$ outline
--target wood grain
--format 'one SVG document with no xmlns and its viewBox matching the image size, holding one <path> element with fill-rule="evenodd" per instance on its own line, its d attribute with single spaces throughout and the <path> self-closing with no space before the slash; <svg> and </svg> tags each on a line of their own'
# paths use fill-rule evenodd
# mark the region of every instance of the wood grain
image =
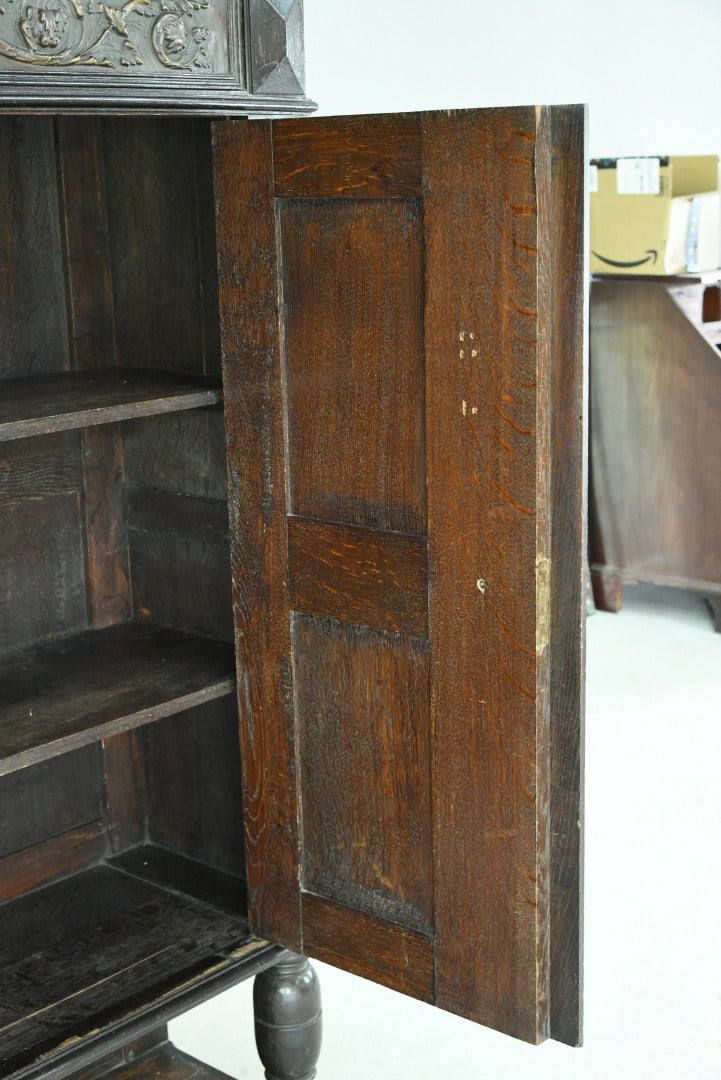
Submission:
<svg viewBox="0 0 721 1080">
<path fill-rule="evenodd" d="M 181 409 L 198 408 L 214 404 L 222 399 L 217 382 L 190 377 L 175 377 L 159 372 L 133 372 L 116 371 L 102 373 L 69 373 L 29 379 L 11 380 L 5 383 L 0 408 L 0 441 L 39 435 L 49 432 L 74 429 Z"/>
<path fill-rule="evenodd" d="M 46 761 L 4 777 L 0 786 L 0 819 L 6 824 L 0 836 L 0 857 L 35 847 L 52 837 L 58 838 L 88 826 L 96 827 L 103 817 L 102 763 L 98 746 L 94 745 L 81 748 L 65 755 L 54 762 Z M 73 798 L 68 800 L 68 792 L 73 792 Z"/>
<path fill-rule="evenodd" d="M 322 127 L 314 120 L 307 121 L 279 122 L 274 125 L 274 168 L 276 196 L 280 198 L 350 197 L 354 198 L 419 197 L 422 190 L 420 120 L 418 115 L 336 117 L 324 121 Z"/>
<path fill-rule="evenodd" d="M 3 906 L 4 934 L 0 946 L 0 999 L 15 1019 L 0 1029 L 4 1065 L 10 1071 L 30 1063 L 39 1052 L 91 1033 L 97 1014 L 116 1015 L 151 999 L 154 992 L 174 981 L 179 985 L 230 954 L 248 938 L 246 920 L 183 895 L 169 892 L 109 867 L 97 867 L 48 886 L 42 893 L 14 899 Z M 33 1043 L 29 1031 L 40 1021 L 53 1033 L 50 1041 Z M 27 940 L 34 941 L 32 956 L 27 957 Z"/>
<path fill-rule="evenodd" d="M 60 216 L 65 252 L 71 350 L 74 370 L 100 370 L 116 366 L 113 301 L 110 274 L 108 231 L 97 121 L 90 118 L 67 118 L 56 120 L 56 135 Z"/>
<path fill-rule="evenodd" d="M 133 594 L 136 615 L 142 619 L 186 633 L 196 634 L 231 643 L 233 636 L 230 590 L 230 562 L 226 503 L 219 500 L 152 490 L 126 485 L 125 496 Z"/>
<path fill-rule="evenodd" d="M 3 315 L 0 321 L 0 372 L 4 378 L 66 370 L 69 365 L 65 290 L 61 238 L 58 222 L 58 203 L 53 118 L 3 116 L 0 120 L 0 189 L 6 193 L 0 224 L 0 279 L 2 283 Z"/>
<path fill-rule="evenodd" d="M 5 601 L 0 608 L 0 641 L 6 649 L 19 649 L 37 640 L 84 629 L 87 625 L 82 509 L 79 493 L 75 491 L 60 492 L 39 497 L 27 497 L 0 503 L 0 535 L 4 538 L 0 550 L 0 578 L 3 582 Z"/>
<path fill-rule="evenodd" d="M 304 792 L 302 886 L 308 891 L 389 922 L 429 934 L 433 924 L 431 880 L 433 876 L 429 746 L 430 732 L 427 697 L 428 675 L 428 650 L 425 642 L 326 619 L 297 615 L 293 620 L 296 702 L 301 785 Z"/>
<path fill-rule="evenodd" d="M 348 621 L 384 630 L 397 631 L 422 638 L 427 636 L 428 575 L 427 570 L 427 541 L 422 538 L 288 517 L 290 603 L 294 610 Z"/>
<path fill-rule="evenodd" d="M 0 901 L 5 901 L 47 884 L 57 878 L 63 878 L 93 865 L 104 855 L 106 848 L 106 835 L 104 823 L 100 820 L 54 837 L 0 858 Z M 0 1009 L 0 1030 L 2 1018 L 2 1009 Z"/>
<path fill-rule="evenodd" d="M 298 814 L 295 758 L 290 631 L 288 614 L 286 500 L 283 422 L 283 377 L 278 338 L 276 239 L 271 167 L 271 130 L 268 124 L 233 121 L 214 126 L 219 281 L 228 453 L 229 510 L 233 590 L 250 920 L 254 930 L 297 952 L 301 950 Z"/>
<path fill-rule="evenodd" d="M 241 764 L 239 751 L 237 710 L 233 695 L 206 703 L 144 730 L 145 789 L 147 793 L 149 838 L 155 844 L 238 877 L 245 877 L 242 792 L 239 780 Z"/>
<path fill-rule="evenodd" d="M 425 448 L 423 404 L 423 316 L 421 215 L 418 202 L 410 200 L 350 200 L 301 200 L 280 205 L 288 411 L 289 464 L 292 513 L 302 516 L 421 535 L 426 529 Z"/>
<path fill-rule="evenodd" d="M 426 374 L 430 535 L 431 720 L 434 734 L 433 771 L 438 1004 L 533 1043 L 547 1035 L 547 966 L 542 960 L 547 919 L 546 846 L 539 820 L 546 804 L 545 777 L 537 771 L 537 739 L 547 746 L 543 712 L 538 707 L 536 555 L 538 441 L 537 436 L 537 215 L 534 170 L 536 120 L 533 110 L 495 110 L 484 113 L 431 114 L 424 119 L 424 216 L 426 239 Z"/>
<path fill-rule="evenodd" d="M 574 1038 L 578 921 L 577 832 L 552 855 L 551 830 L 568 826 L 578 801 L 579 641 L 576 571 L 580 563 L 582 417 L 565 415 L 579 402 L 578 114 L 529 109 L 434 114 L 422 117 L 422 182 L 412 200 L 403 194 L 403 154 L 395 189 L 387 150 L 393 118 L 382 119 L 378 170 L 386 177 L 382 196 L 355 198 L 352 182 L 318 180 L 339 124 L 322 119 L 295 133 L 278 128 L 278 185 L 241 182 L 256 221 L 250 247 L 234 242 L 232 262 L 221 259 L 226 368 L 245 381 L 239 405 L 229 412 L 232 468 L 250 475 L 231 481 L 231 530 L 242 529 L 233 576 L 244 584 L 236 626 L 245 665 L 257 647 L 269 668 L 265 683 L 254 673 L 242 726 L 247 753 L 253 757 L 251 840 L 268 857 L 254 902 L 284 926 L 277 899 L 262 895 L 271 880 L 292 891 L 303 872 L 303 948 L 533 1043 L 547 1036 L 553 1007 L 559 1037 Z M 429 673 L 424 672 L 426 646 L 402 624 L 369 625 L 399 598 L 391 574 L 376 595 L 363 579 L 368 532 L 383 561 L 399 534 L 428 541 Z M 244 177 L 263 136 L 230 137 L 224 129 L 218 167 Z M 342 166 L 363 192 L 373 154 L 366 120 L 357 171 Z M 287 681 L 287 613 L 294 604 L 309 610 L 292 615 L 295 682 Z M 411 925 L 435 936 L 420 951 L 402 952 Z M 567 496 L 552 475 L 565 453 L 571 481 Z M 552 699 L 559 714 L 555 760 L 550 751 Z M 558 300 L 568 256 L 573 294 Z M 338 536 L 345 535 L 360 557 L 341 558 Z M 286 929 L 296 934 L 298 912 L 291 901 Z M 575 203 L 566 216 L 561 206 L 567 182 Z M 273 786 L 276 773 L 290 781 L 282 793 Z M 394 844 L 393 829 L 403 838 L 404 862 Z M 431 807 L 431 847 L 423 809 Z M 565 659 L 553 658 L 554 632 Z M 560 1000 L 548 1004 L 552 979 Z M 561 888 L 553 909 L 554 873 Z M 554 974 L 552 949 L 562 952 Z M 280 271 L 277 307 L 273 283 Z"/>
<path fill-rule="evenodd" d="M 228 647 L 173 633 L 131 625 L 78 635 L 46 645 L 36 646 L 3 662 L 0 670 L 4 691 L 0 717 L 0 773 L 61 754 L 70 749 L 177 712 L 213 698 L 231 693 L 235 690 L 233 659 Z"/>
<path fill-rule="evenodd" d="M 433 942 L 426 937 L 406 928 L 353 911 L 322 898 L 304 893 L 302 899 L 304 935 L 304 942 L 308 955 L 343 968 L 355 974 L 427 1002 L 433 1002 L 434 966 Z"/>
<path fill-rule="evenodd" d="M 81 434 L 82 449 L 88 610 L 91 624 L 98 628 L 114 624 L 132 616 L 132 606 L 127 536 L 123 514 L 122 493 L 123 470 L 122 439 L 118 425 L 105 425 L 101 427 L 84 430 Z"/>
<path fill-rule="evenodd" d="M 547 158 L 538 167 L 540 252 L 545 286 L 540 296 L 541 329 L 545 338 L 550 379 L 550 514 L 551 536 L 550 563 L 550 941 L 550 1037 L 577 1046 L 582 1038 L 583 780 L 585 669 L 585 621 L 586 475 L 587 469 L 585 329 L 586 307 L 584 233 L 584 108 L 580 106 L 544 110 L 540 123 L 541 151 Z"/>
<path fill-rule="evenodd" d="M 203 253 L 206 249 L 198 236 L 198 150 L 193 123 L 179 118 L 137 119 L 104 119 L 101 129 L 104 181 L 110 240 L 110 256 L 115 315 L 115 331 L 118 362 L 127 367 L 147 367 L 150 363 L 161 370 L 198 374 L 217 372 L 217 356 L 206 366 L 206 330 Z"/>
</svg>

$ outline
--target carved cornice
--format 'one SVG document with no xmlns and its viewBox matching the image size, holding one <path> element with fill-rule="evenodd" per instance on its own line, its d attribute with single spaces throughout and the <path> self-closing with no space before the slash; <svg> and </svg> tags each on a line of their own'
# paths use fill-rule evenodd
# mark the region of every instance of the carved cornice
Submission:
<svg viewBox="0 0 721 1080">
<path fill-rule="evenodd" d="M 39 68 L 64 68 L 76 66 L 90 66 L 120 70 L 145 66 L 151 70 L 169 69 L 202 72 L 227 71 L 227 64 L 217 59 L 225 50 L 217 44 L 218 30 L 223 37 L 227 21 L 225 0 L 129 0 L 117 5 L 99 0 L 9 0 L 0 0 L 0 58 Z"/>
</svg>

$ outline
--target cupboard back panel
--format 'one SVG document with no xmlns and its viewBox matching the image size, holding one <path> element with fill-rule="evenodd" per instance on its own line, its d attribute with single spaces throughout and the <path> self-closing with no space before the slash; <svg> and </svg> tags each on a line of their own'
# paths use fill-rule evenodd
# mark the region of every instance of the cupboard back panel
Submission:
<svg viewBox="0 0 721 1080">
<path fill-rule="evenodd" d="M 176 493 L 225 500 L 227 493 L 225 455 L 225 439 L 223 415 L 220 408 L 193 410 L 127 422 L 123 427 L 124 474 L 126 483 L 142 487 Z"/>
<path fill-rule="evenodd" d="M 101 136 L 118 362 L 129 367 L 148 366 L 170 371 L 216 375 L 220 374 L 213 236 L 213 209 L 208 125 L 166 118 L 161 120 L 108 120 L 103 123 Z"/>
<path fill-rule="evenodd" d="M 0 607 L 0 652 L 16 649 L 66 632 L 84 629 L 87 625 L 82 475 L 78 432 L 69 432 L 37 439 L 6 443 L 0 446 L 0 579 L 4 585 Z"/>
<path fill-rule="evenodd" d="M 93 745 L 70 753 L 55 761 L 44 762 L 4 777 L 0 783 L 0 821 L 4 822 L 0 835 L 0 857 L 37 844 L 50 838 L 102 819 L 104 812 L 104 792 L 102 760 L 99 746 Z"/>
<path fill-rule="evenodd" d="M 54 129 L 52 119 L 0 117 L 0 188 L 3 192 L 3 210 L 0 216 L 0 291 L 2 295 L 2 317 L 0 321 L 0 375 L 5 378 L 62 371 L 69 367 L 69 356 L 65 288 L 57 187 Z"/>
<path fill-rule="evenodd" d="M 240 767 L 237 716 L 234 700 L 228 698 L 203 705 L 184 714 L 148 727 L 143 732 L 149 839 L 155 844 L 236 876 L 244 877 L 244 856 L 242 826 L 242 797 L 238 778 Z"/>
<path fill-rule="evenodd" d="M 228 641 L 233 639 L 230 593 L 230 559 L 226 504 L 219 500 L 174 494 L 130 487 L 126 491 L 131 573 L 136 612 L 141 617 L 166 627 Z"/>
</svg>

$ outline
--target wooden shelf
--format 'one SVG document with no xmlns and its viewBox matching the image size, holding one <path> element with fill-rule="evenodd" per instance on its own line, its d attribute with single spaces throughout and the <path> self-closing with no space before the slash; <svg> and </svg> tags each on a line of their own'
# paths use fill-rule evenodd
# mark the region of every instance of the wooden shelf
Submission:
<svg viewBox="0 0 721 1080">
<path fill-rule="evenodd" d="M 105 372 L 73 372 L 9 380 L 3 383 L 3 391 L 0 400 L 0 442 L 158 414 L 210 406 L 222 401 L 222 392 L 217 382 L 206 378 L 123 368 Z"/>
<path fill-rule="evenodd" d="M 0 775 L 220 697 L 235 691 L 235 666 L 232 646 L 131 622 L 100 631 L 90 631 L 30 648 L 0 661 Z"/>
<path fill-rule="evenodd" d="M 241 964 L 268 945 L 250 936 L 245 915 L 244 882 L 148 845 L 0 905 L 0 1075 L 10 1075 L 40 1057 L 84 1036 L 100 1022 L 116 1021 L 161 998 L 169 985 L 189 985 L 216 969 Z"/>
</svg>

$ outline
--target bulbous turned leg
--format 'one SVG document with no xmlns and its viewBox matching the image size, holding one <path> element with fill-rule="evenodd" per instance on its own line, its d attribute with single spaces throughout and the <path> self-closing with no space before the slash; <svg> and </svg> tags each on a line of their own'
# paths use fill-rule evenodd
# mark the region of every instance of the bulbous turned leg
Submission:
<svg viewBox="0 0 721 1080">
<path fill-rule="evenodd" d="M 264 1066 L 266 1080 L 313 1080 L 320 1051 L 322 1030 L 320 990 L 316 972 L 305 958 L 285 951 L 277 963 L 256 977 L 253 990 L 256 1043 L 259 1056 Z"/>
</svg>

